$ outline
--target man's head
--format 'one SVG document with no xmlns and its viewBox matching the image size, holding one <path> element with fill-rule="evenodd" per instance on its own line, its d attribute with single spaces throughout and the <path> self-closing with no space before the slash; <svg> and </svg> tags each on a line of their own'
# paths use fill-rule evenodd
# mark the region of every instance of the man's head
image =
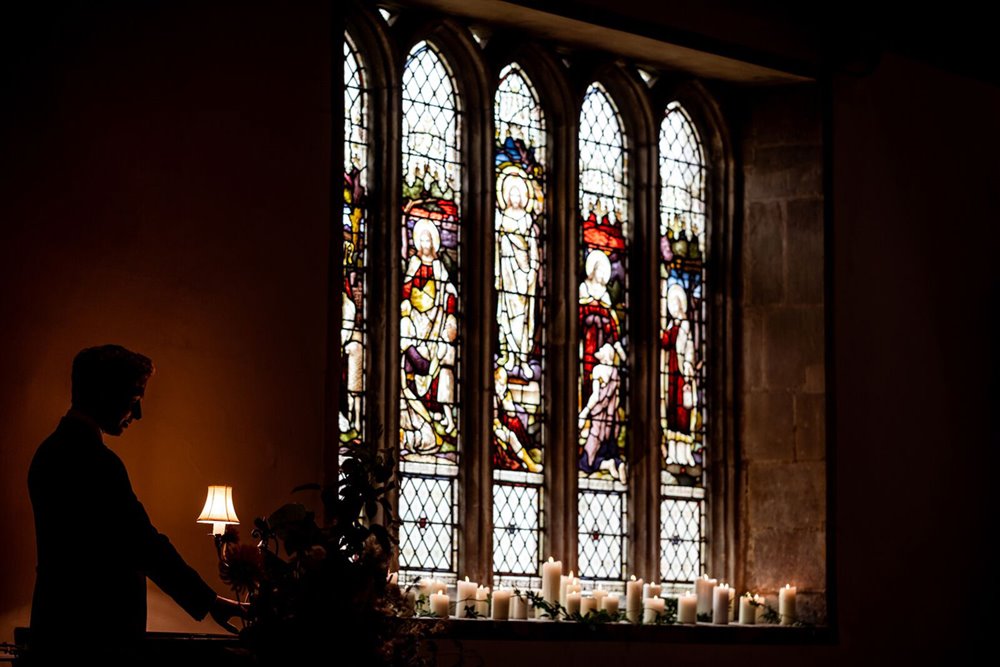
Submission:
<svg viewBox="0 0 1000 667">
<path fill-rule="evenodd" d="M 141 418 L 141 402 L 147 381 L 154 371 L 152 361 L 147 357 L 117 345 L 103 345 L 82 350 L 74 359 L 72 371 L 72 406 L 95 420 L 103 432 L 112 435 L 120 435 L 132 420 Z"/>
</svg>

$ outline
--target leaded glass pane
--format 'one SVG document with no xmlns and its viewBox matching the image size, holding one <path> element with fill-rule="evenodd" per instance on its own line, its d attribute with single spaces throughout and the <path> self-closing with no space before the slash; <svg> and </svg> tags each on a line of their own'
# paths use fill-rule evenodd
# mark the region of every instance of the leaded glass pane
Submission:
<svg viewBox="0 0 1000 667">
<path fill-rule="evenodd" d="M 618 581 L 625 577 L 625 557 L 627 541 L 625 530 L 625 494 L 618 492 L 602 492 L 580 491 L 578 500 L 579 522 L 579 550 L 580 576 L 588 579 Z"/>
<path fill-rule="evenodd" d="M 661 190 L 660 195 L 659 254 L 660 377 L 659 400 L 663 494 L 661 505 L 661 575 L 664 581 L 689 581 L 699 574 L 704 557 L 704 494 L 693 500 L 676 500 L 684 488 L 702 489 L 704 483 L 707 420 L 706 289 L 707 220 L 706 215 L 706 164 L 701 140 L 691 118 L 678 102 L 668 104 L 661 124 L 659 141 Z"/>
<path fill-rule="evenodd" d="M 625 571 L 626 540 L 623 532 L 627 475 L 626 458 L 628 405 L 627 401 L 628 375 L 628 216 L 627 149 L 618 112 L 606 89 L 594 82 L 586 92 L 580 115 L 579 162 L 580 251 L 578 267 L 579 375 L 578 398 L 579 543 L 578 558 L 581 578 L 620 579 Z"/>
<path fill-rule="evenodd" d="M 399 500 L 399 514 L 402 525 L 400 531 L 400 563 L 408 569 L 428 572 L 437 571 L 451 572 L 455 570 L 457 553 L 455 503 L 455 479 L 408 476 L 404 475 L 401 480 Z"/>
<path fill-rule="evenodd" d="M 493 521 L 494 539 L 493 562 L 494 572 L 500 575 L 530 576 L 537 573 L 540 556 L 539 522 L 540 488 L 536 486 L 504 484 L 495 483 L 493 487 Z"/>
<path fill-rule="evenodd" d="M 457 464 L 459 443 L 460 314 L 459 305 L 460 217 L 458 185 L 460 181 L 459 121 L 452 78 L 442 58 L 430 44 L 421 41 L 411 51 L 403 76 L 403 218 L 404 252 L 400 331 L 402 390 L 400 402 L 401 460 Z"/>
<path fill-rule="evenodd" d="M 367 217 L 366 203 L 368 173 L 367 100 L 365 74 L 360 57 L 349 36 L 345 34 L 344 49 L 344 194 L 342 231 L 343 243 L 344 280 L 342 298 L 341 353 L 341 387 L 339 399 L 339 425 L 342 450 L 346 454 L 349 447 L 360 442 L 364 437 L 365 391 L 365 350 L 367 333 L 366 302 Z"/>
<path fill-rule="evenodd" d="M 664 582 L 691 582 L 702 573 L 702 544 L 703 524 L 702 501 L 675 499 L 666 497 L 661 500 L 661 577 Z"/>
</svg>

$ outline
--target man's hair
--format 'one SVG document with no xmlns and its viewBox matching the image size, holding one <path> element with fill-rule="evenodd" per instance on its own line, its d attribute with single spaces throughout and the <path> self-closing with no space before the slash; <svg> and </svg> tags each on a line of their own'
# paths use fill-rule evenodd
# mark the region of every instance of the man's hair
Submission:
<svg viewBox="0 0 1000 667">
<path fill-rule="evenodd" d="M 118 345 L 109 344 L 85 349 L 78 353 L 73 361 L 72 372 L 72 404 L 77 407 L 89 407 L 93 401 L 109 396 L 126 392 L 143 383 L 154 373 L 153 362 L 147 357 Z"/>
</svg>

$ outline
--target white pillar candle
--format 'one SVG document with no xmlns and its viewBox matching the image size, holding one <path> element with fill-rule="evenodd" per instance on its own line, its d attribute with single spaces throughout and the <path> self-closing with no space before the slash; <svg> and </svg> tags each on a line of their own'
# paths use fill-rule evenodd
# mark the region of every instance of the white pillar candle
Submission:
<svg viewBox="0 0 1000 667">
<path fill-rule="evenodd" d="M 797 588 L 786 584 L 786 587 L 779 589 L 779 612 L 781 620 L 781 625 L 793 625 L 796 620 L 796 598 Z"/>
<path fill-rule="evenodd" d="M 620 601 L 617 593 L 609 593 L 603 600 L 604 610 L 608 612 L 609 615 L 613 616 L 619 613 Z"/>
<path fill-rule="evenodd" d="M 607 595 L 608 595 L 608 591 L 599 588 L 592 593 L 593 597 L 596 601 L 596 609 L 599 611 L 604 609 L 604 601 Z"/>
<path fill-rule="evenodd" d="M 580 601 L 580 614 L 585 617 L 588 613 L 597 611 L 597 599 L 592 595 L 582 595 Z"/>
<path fill-rule="evenodd" d="M 692 624 L 697 622 L 697 618 L 698 596 L 693 592 L 688 593 L 684 593 L 679 597 L 678 604 L 678 623 Z"/>
<path fill-rule="evenodd" d="M 578 592 L 567 592 L 567 601 L 565 606 L 567 611 L 567 616 L 580 613 L 581 603 L 581 594 Z"/>
<path fill-rule="evenodd" d="M 665 600 L 657 596 L 653 596 L 647 598 L 644 602 L 644 609 L 643 624 L 655 624 L 659 615 L 663 614 L 665 610 Z"/>
<path fill-rule="evenodd" d="M 485 617 L 489 615 L 488 601 L 490 594 L 490 589 L 487 587 L 479 586 L 476 592 L 476 612 L 479 617 Z"/>
<path fill-rule="evenodd" d="M 456 618 L 464 618 L 466 615 L 465 607 L 469 606 L 475 608 L 476 598 L 476 593 L 478 586 L 476 582 L 470 582 L 468 577 L 465 577 L 465 581 L 457 581 L 456 607 L 455 614 Z"/>
<path fill-rule="evenodd" d="M 711 614 L 713 610 L 713 590 L 718 582 L 716 579 L 710 579 L 707 574 L 703 574 L 703 578 L 695 580 L 695 590 L 697 597 L 697 614 Z"/>
<path fill-rule="evenodd" d="M 729 616 L 728 610 L 730 597 L 728 585 L 724 583 L 714 588 L 713 594 L 714 598 L 713 603 L 713 623 L 718 624 L 728 624 Z"/>
<path fill-rule="evenodd" d="M 510 590 L 498 590 L 493 592 L 492 597 L 492 604 L 491 615 L 494 620 L 508 620 L 510 616 L 510 604 L 512 593 Z"/>
<path fill-rule="evenodd" d="M 753 603 L 754 599 L 749 592 L 740 597 L 739 614 L 739 624 L 756 624 L 756 608 Z"/>
<path fill-rule="evenodd" d="M 642 616 L 642 593 L 643 581 L 632 575 L 630 579 L 626 584 L 626 616 L 629 622 L 634 623 L 639 623 Z"/>
<path fill-rule="evenodd" d="M 526 595 L 523 594 L 519 595 L 512 595 L 511 600 L 511 608 L 510 619 L 525 620 L 528 618 L 528 604 Z"/>
<path fill-rule="evenodd" d="M 729 593 L 728 618 L 729 622 L 734 622 L 735 620 L 736 607 L 735 596 L 735 588 L 731 587 L 730 586 Z"/>
<path fill-rule="evenodd" d="M 450 601 L 449 596 L 445 593 L 432 593 L 430 596 L 430 610 L 433 615 L 444 618 L 448 616 L 449 612 L 449 607 Z"/>
<path fill-rule="evenodd" d="M 643 600 L 652 597 L 661 596 L 662 586 L 663 585 L 654 583 L 648 583 L 643 586 Z"/>
<path fill-rule="evenodd" d="M 570 571 L 568 576 L 560 576 L 560 582 L 558 602 L 563 606 L 566 607 L 566 596 L 571 589 L 569 587 L 579 582 L 574 576 L 573 571 Z"/>
<path fill-rule="evenodd" d="M 561 561 L 555 561 L 551 556 L 547 562 L 542 564 L 542 596 L 548 603 L 554 603 L 559 600 L 560 584 L 562 577 L 562 565 Z"/>
</svg>

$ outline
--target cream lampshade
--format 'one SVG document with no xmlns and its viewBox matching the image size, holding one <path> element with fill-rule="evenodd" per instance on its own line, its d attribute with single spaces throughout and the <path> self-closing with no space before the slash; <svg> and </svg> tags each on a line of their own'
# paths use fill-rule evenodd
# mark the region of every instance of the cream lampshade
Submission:
<svg viewBox="0 0 1000 667">
<path fill-rule="evenodd" d="M 223 535 L 226 524 L 238 524 L 239 520 L 234 509 L 231 486 L 209 486 L 206 501 L 203 509 L 197 520 L 198 523 L 213 524 L 213 535 Z"/>
</svg>

